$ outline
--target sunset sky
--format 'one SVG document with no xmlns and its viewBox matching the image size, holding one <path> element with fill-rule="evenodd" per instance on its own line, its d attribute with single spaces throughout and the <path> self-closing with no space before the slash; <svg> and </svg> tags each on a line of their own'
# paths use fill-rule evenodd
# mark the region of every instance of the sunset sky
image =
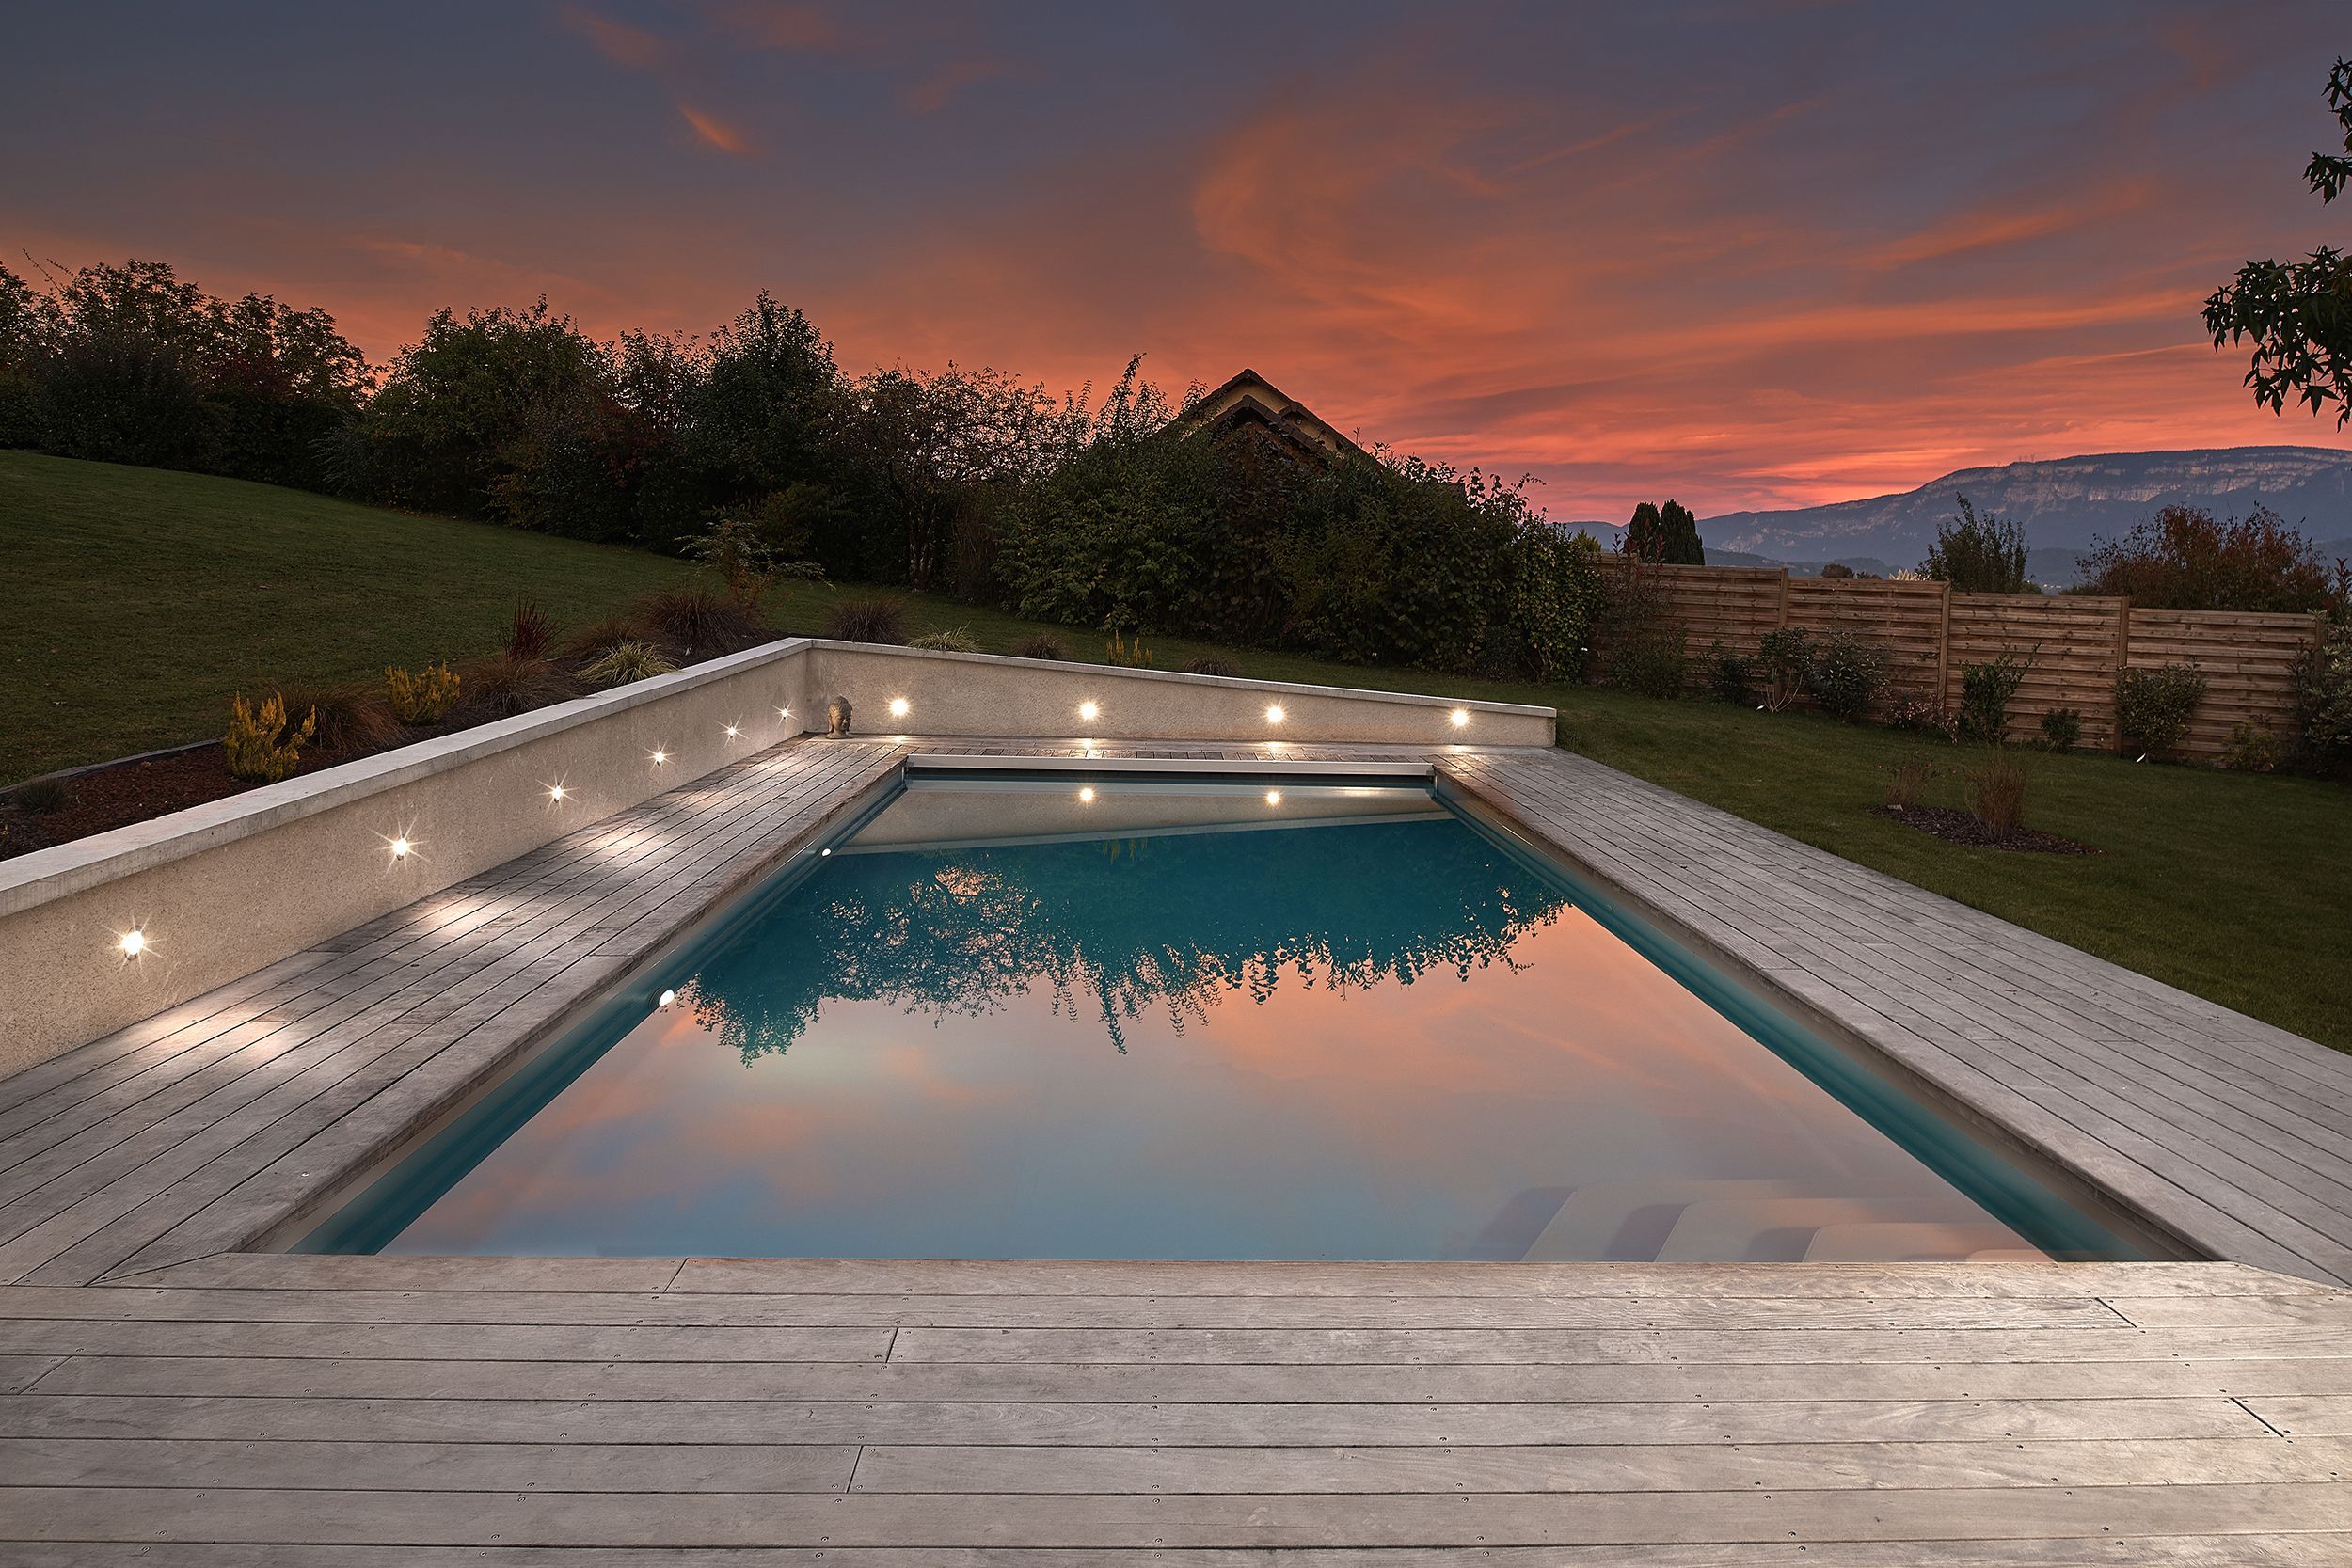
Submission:
<svg viewBox="0 0 2352 1568">
<path fill-rule="evenodd" d="M 1543 480 L 1535 498 L 1555 516 L 1621 518 L 1635 500 L 1673 495 L 1706 514 L 1906 489 L 1956 467 L 2099 451 L 2274 442 L 2352 447 L 2332 421 L 2259 412 L 2198 325 L 2201 300 L 2244 259 L 2352 244 L 2352 201 L 2323 209 L 2300 171 L 2335 131 L 2319 89 L 2352 31 L 2343 0 L 2185 6 L 2126 0 L 1942 5 L 1736 0 L 1674 5 L 841 6 L 739 0 L 479 5 L 126 5 L 9 6 L 8 91 L 0 96 L 0 245 L 11 268 L 160 258 L 211 291 L 325 306 L 375 360 L 392 356 L 434 308 L 549 300 L 591 330 L 709 330 L 764 287 L 816 319 L 847 368 L 994 364 L 1059 389 L 1111 381 L 1133 352 L 1171 388 L 1252 366 L 1343 428 L 1410 451 Z"/>
</svg>

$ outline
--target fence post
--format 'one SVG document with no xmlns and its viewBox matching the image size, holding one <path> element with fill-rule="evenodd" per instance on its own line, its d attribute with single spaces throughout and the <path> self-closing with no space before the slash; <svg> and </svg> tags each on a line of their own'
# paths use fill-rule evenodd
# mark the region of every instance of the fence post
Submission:
<svg viewBox="0 0 2352 1568">
<path fill-rule="evenodd" d="M 1935 714 L 1941 715 L 1946 712 L 1948 703 L 1948 682 L 1951 626 L 1952 585 L 1947 580 L 1940 582 L 1940 624 L 1934 692 Z"/>
<path fill-rule="evenodd" d="M 1784 629 L 1788 626 L 1789 569 L 1785 566 L 1779 569 L 1778 577 L 1775 629 Z"/>
<path fill-rule="evenodd" d="M 2122 733 L 2119 693 L 2120 681 L 2129 667 L 2131 601 L 2127 596 L 2122 599 L 2118 611 L 2118 628 L 2115 676 L 2116 685 L 2109 687 L 2108 701 L 2113 745 L 2116 754 L 2122 755 L 2125 750 L 2124 739 Z"/>
</svg>

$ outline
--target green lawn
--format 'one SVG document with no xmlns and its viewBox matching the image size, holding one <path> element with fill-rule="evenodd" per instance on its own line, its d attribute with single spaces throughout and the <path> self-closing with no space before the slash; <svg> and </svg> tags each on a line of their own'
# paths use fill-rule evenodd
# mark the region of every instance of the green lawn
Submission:
<svg viewBox="0 0 2352 1568">
<path fill-rule="evenodd" d="M 485 524 L 402 514 L 254 483 L 0 451 L 0 569 L 7 582 L 0 631 L 0 782 L 220 733 L 231 693 L 282 681 L 380 680 L 385 665 L 476 655 L 499 647 L 516 598 L 532 599 L 564 626 L 604 619 L 644 590 L 688 575 L 688 564 L 630 549 L 594 546 Z"/>
<path fill-rule="evenodd" d="M 13 675 L 1 709 L 6 777 L 216 733 L 229 691 L 279 679 L 372 676 L 382 665 L 495 647 L 514 598 L 531 596 L 567 628 L 605 615 L 645 588 L 683 574 L 680 563 L 489 527 L 381 512 L 262 485 L 0 452 L 0 545 L 16 580 L 0 642 Z M 2352 1038 L 2352 789 L 2308 780 L 2031 754 L 2030 825 L 2099 846 L 2097 857 L 2030 856 L 1957 847 L 1865 813 L 1882 800 L 1889 770 L 1923 744 L 1915 737 L 1796 714 L 1768 715 L 1698 700 L 1657 702 L 1596 689 L 1535 687 L 1372 669 L 1166 640 L 1152 644 L 1162 669 L 1214 651 L 1258 676 L 1541 703 L 1562 710 L 1562 743 L 1578 752 L 2344 1050 Z M 1102 637 L 902 593 L 914 633 L 961 626 L 993 652 L 1041 629 L 1055 629 L 1077 658 L 1102 658 Z M 875 590 L 796 587 L 772 607 L 785 630 L 818 630 L 836 603 Z M 1962 752 L 1930 748 L 1947 769 L 1926 799 L 1959 805 Z"/>
</svg>

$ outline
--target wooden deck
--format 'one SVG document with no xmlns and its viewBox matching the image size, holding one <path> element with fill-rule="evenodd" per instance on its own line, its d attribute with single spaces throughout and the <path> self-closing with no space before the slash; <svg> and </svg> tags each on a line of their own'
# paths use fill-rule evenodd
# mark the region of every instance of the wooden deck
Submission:
<svg viewBox="0 0 2352 1568">
<path fill-rule="evenodd" d="M 730 1564 L 1299 1563 L 1316 1564 L 2352 1563 L 2352 1061 L 1564 752 L 1285 747 L 1284 756 L 1426 755 L 1461 789 L 1977 1114 L 2206 1252 L 2235 1263 L 1736 1266 L 1039 1264 L 288 1257 L 247 1250 L 438 1115 L 727 891 L 804 847 L 898 766 L 898 745 L 805 741 L 778 748 L 0 1085 L 0 1561 L 14 1563 L 664 1563 L 713 1548 Z M 1265 754 L 1255 748 L 1104 748 L 1168 757 Z"/>
</svg>

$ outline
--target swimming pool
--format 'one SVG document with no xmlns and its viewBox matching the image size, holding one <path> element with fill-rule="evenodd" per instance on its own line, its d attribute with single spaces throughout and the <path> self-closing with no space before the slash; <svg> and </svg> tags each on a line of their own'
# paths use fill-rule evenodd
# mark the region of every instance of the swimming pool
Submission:
<svg viewBox="0 0 2352 1568">
<path fill-rule="evenodd" d="M 2135 1243 L 2040 1174 L 1914 1095 L 1878 1062 L 1824 1038 L 1422 780 L 1183 777 L 1053 772 L 917 774 L 833 844 L 772 875 L 300 1240 L 301 1250 L 362 1252 L 1164 1259 L 1824 1260 L 2142 1256 Z"/>
</svg>

